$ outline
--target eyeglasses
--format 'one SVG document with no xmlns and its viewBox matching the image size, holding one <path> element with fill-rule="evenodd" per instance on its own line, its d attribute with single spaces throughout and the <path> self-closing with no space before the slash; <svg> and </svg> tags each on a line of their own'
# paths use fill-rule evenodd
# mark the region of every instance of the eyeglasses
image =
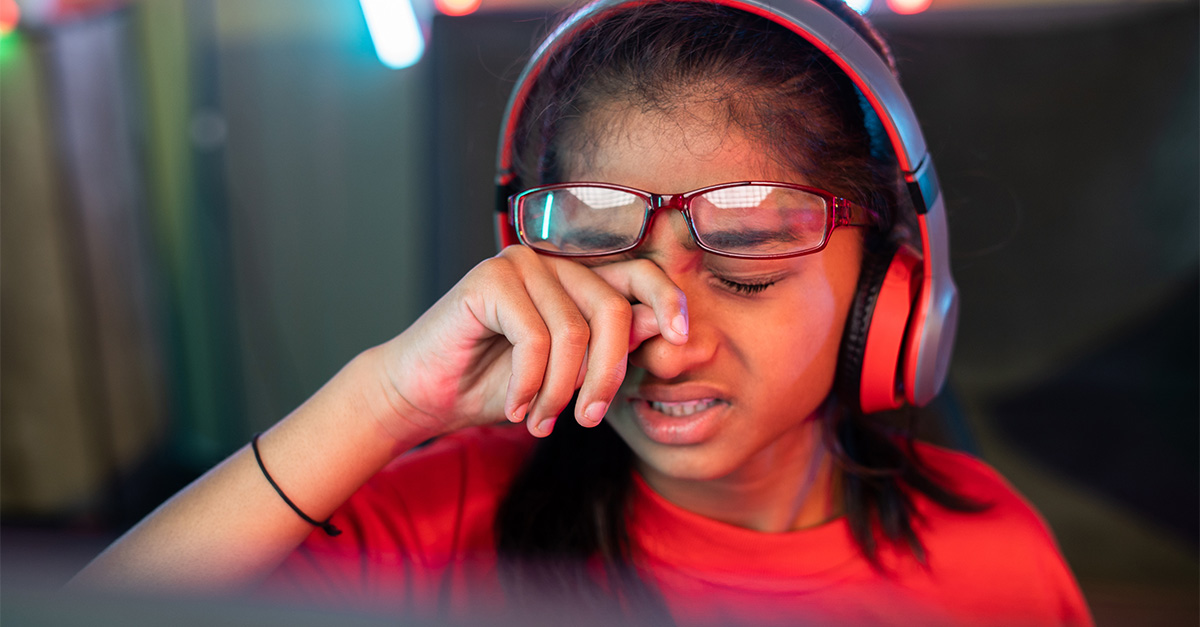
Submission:
<svg viewBox="0 0 1200 627">
<path fill-rule="evenodd" d="M 633 249 L 643 241 L 655 212 L 665 209 L 678 209 L 684 216 L 694 241 L 701 249 L 719 255 L 741 258 L 783 258 L 822 251 L 837 226 L 870 226 L 873 216 L 869 210 L 821 189 L 779 182 L 732 182 L 703 188 L 680 194 L 655 194 L 632 188 L 604 183 L 567 183 L 536 187 L 509 197 L 510 212 L 520 242 L 540 252 L 561 256 L 580 257 L 616 254 Z"/>
</svg>

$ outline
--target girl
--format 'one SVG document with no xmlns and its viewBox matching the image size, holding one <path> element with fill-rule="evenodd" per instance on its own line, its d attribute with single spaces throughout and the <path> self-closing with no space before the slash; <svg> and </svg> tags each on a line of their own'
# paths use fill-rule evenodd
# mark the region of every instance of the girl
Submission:
<svg viewBox="0 0 1200 627">
<path fill-rule="evenodd" d="M 1039 517 L 995 472 L 976 460 L 888 431 L 869 413 L 908 402 L 926 402 L 943 379 L 955 319 L 939 195 L 908 105 L 892 81 L 889 51 L 863 20 L 836 1 L 782 0 L 778 8 L 742 1 L 609 0 L 584 9 L 550 37 L 517 88 L 501 147 L 501 238 L 513 244 L 478 266 L 405 332 L 357 357 L 300 408 L 156 511 L 81 572 L 75 584 L 218 594 L 258 586 L 266 591 L 411 612 L 473 613 L 499 607 L 623 613 L 688 623 L 1089 624 L 1076 584 Z"/>
</svg>

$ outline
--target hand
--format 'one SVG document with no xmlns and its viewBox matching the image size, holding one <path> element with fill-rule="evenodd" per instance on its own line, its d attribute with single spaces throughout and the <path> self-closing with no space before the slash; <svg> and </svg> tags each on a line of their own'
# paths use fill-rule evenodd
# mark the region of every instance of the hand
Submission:
<svg viewBox="0 0 1200 627">
<path fill-rule="evenodd" d="M 404 333 L 382 347 L 388 383 L 393 391 L 394 420 L 407 420 L 434 434 L 474 425 L 491 423 L 506 418 L 516 423 L 524 419 L 535 436 L 549 435 L 555 419 L 579 389 L 575 418 L 584 427 L 598 424 L 625 377 L 628 353 L 656 334 L 677 345 L 687 342 L 687 312 L 684 294 L 655 263 L 641 258 L 589 267 L 568 259 L 540 255 L 523 246 L 510 246 L 498 255 L 479 264 Z"/>
</svg>

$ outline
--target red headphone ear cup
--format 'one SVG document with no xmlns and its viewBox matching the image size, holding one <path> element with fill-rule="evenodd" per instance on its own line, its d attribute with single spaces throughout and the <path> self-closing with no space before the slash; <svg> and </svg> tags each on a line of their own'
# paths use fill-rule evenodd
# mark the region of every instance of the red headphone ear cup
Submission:
<svg viewBox="0 0 1200 627">
<path fill-rule="evenodd" d="M 923 272 L 921 254 L 909 246 L 902 245 L 892 251 L 867 256 L 862 267 L 858 288 L 844 334 L 839 366 L 839 391 L 847 401 L 856 401 L 864 414 L 899 408 L 904 402 L 900 372 L 908 327 L 915 299 L 920 287 Z"/>
<path fill-rule="evenodd" d="M 503 211 L 496 214 L 496 226 L 495 230 L 497 241 L 497 247 L 499 251 L 508 246 L 518 244 L 519 240 L 514 227 L 510 220 L 510 215 L 508 211 Z"/>
</svg>

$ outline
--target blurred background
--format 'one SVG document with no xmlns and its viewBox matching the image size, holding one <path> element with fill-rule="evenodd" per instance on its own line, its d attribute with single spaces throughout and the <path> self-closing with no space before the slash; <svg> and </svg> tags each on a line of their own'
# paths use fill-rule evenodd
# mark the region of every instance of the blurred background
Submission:
<svg viewBox="0 0 1200 627">
<path fill-rule="evenodd" d="M 556 0 L 309 0 L 0 0 L 0 612 L 5 624 L 48 624 L 50 591 L 157 504 L 300 403 L 355 354 L 400 332 L 474 264 L 493 253 L 494 151 L 500 114 L 521 62 L 563 4 Z M 857 3 L 891 40 L 945 186 L 963 315 L 949 388 L 931 412 L 934 438 L 984 457 L 1034 502 L 1054 529 L 1100 625 L 1196 625 L 1200 620 L 1200 274 L 1200 9 L 1194 0 L 877 0 Z"/>
</svg>

